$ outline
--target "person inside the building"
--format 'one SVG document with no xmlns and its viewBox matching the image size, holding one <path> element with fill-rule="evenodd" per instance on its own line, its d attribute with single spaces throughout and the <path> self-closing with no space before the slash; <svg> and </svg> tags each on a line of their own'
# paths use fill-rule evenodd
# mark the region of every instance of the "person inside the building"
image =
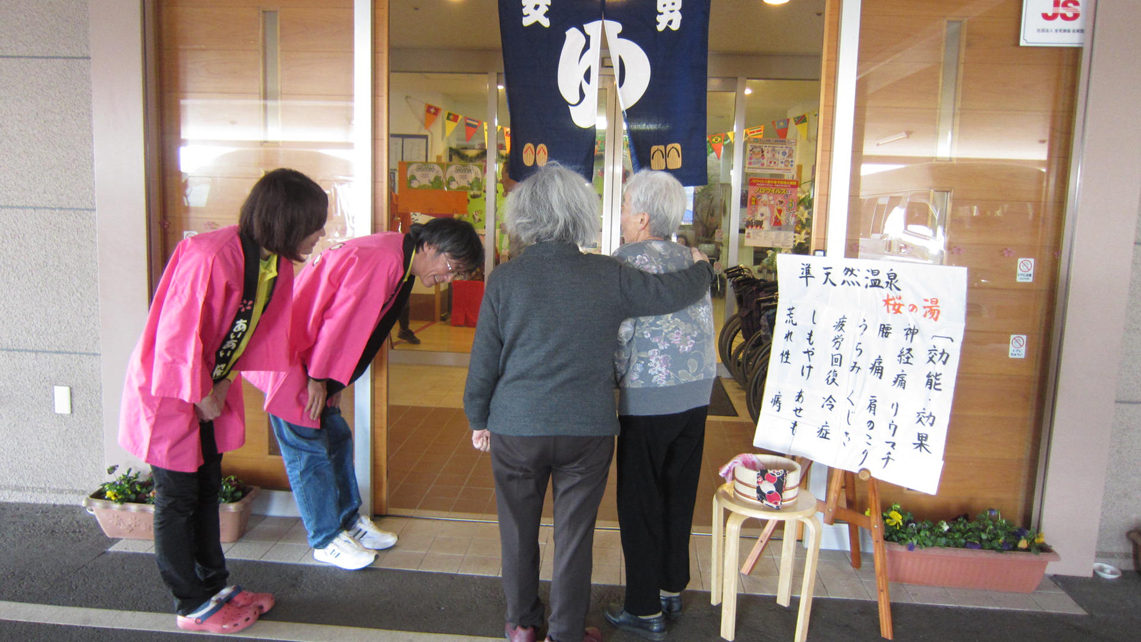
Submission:
<svg viewBox="0 0 1141 642">
<path fill-rule="evenodd" d="M 257 181 L 240 210 L 239 224 L 192 236 L 180 242 L 163 272 L 141 337 L 129 361 L 122 399 L 119 439 L 121 447 L 151 466 L 155 492 L 154 535 L 156 560 L 163 581 L 173 595 L 179 629 L 231 634 L 248 627 L 275 604 L 272 594 L 248 592 L 227 584 L 229 574 L 220 541 L 218 502 L 222 481 L 221 454 L 241 447 L 246 439 L 241 384 L 235 377 L 241 370 L 282 371 L 288 367 L 294 261 L 302 261 L 322 236 L 328 212 L 328 196 L 317 183 L 294 169 L 275 169 Z"/>
<path fill-rule="evenodd" d="M 539 529 L 547 483 L 552 485 L 555 518 L 551 605 L 546 638 L 554 642 L 601 641 L 598 628 L 584 628 L 591 595 L 592 546 L 595 523 L 619 428 L 615 407 L 613 358 L 619 326 L 625 318 L 666 313 L 689 306 L 707 295 L 713 270 L 696 249 L 691 268 L 657 275 L 623 264 L 614 258 L 581 252 L 579 246 L 596 243 L 599 233 L 599 199 L 588 180 L 557 163 L 548 163 L 514 188 L 506 203 L 508 231 L 525 246 L 521 253 L 489 274 L 473 345 L 463 401 L 476 448 L 491 454 L 502 552 L 502 582 L 507 604 L 505 635 L 510 642 L 534 642 L 546 610 L 538 594 L 540 568 Z"/>
</svg>

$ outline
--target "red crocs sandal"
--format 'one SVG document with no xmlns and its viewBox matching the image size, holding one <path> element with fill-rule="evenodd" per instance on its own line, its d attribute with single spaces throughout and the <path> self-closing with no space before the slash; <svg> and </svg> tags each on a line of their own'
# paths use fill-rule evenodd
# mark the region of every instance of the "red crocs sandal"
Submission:
<svg viewBox="0 0 1141 642">
<path fill-rule="evenodd" d="M 231 603 L 239 607 L 252 606 L 258 611 L 259 615 L 264 614 L 273 608 L 275 604 L 275 600 L 273 595 L 269 593 L 254 593 L 243 590 L 241 586 L 235 586 L 228 600 Z"/>
<path fill-rule="evenodd" d="M 256 622 L 259 615 L 258 611 L 252 606 L 239 607 L 229 602 L 220 602 L 215 607 L 198 617 L 192 618 L 177 615 L 177 626 L 181 629 L 191 631 L 205 631 L 217 634 L 235 633 L 243 630 Z"/>
</svg>

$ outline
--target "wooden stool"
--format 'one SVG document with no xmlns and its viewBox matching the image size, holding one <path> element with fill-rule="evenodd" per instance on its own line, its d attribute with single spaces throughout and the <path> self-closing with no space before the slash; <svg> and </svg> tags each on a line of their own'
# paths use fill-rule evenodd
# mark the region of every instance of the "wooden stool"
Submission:
<svg viewBox="0 0 1141 642">
<path fill-rule="evenodd" d="M 779 573 L 777 603 L 789 607 L 796 546 L 795 526 L 798 522 L 805 524 L 808 543 L 795 637 L 796 642 L 806 641 L 820 545 L 821 524 L 816 516 L 817 506 L 815 497 L 802 487 L 795 503 L 775 510 L 758 503 L 741 499 L 734 494 L 729 483 L 718 488 L 713 501 L 711 576 L 711 604 L 716 605 L 725 600 L 722 610 L 721 638 L 732 641 L 735 634 L 739 547 L 740 534 L 743 522 L 750 518 L 785 522 L 785 527 Z M 731 511 L 726 523 L 723 510 Z"/>
</svg>

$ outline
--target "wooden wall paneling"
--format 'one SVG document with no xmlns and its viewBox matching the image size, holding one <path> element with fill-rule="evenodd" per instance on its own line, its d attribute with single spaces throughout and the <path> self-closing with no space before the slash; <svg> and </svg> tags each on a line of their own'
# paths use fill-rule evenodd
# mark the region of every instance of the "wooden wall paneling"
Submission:
<svg viewBox="0 0 1141 642">
<path fill-rule="evenodd" d="M 283 51 L 315 51 L 353 53 L 354 24 L 352 5 L 339 9 L 313 6 L 310 2 L 308 7 L 282 8 L 280 15 L 280 37 Z"/>
<path fill-rule="evenodd" d="M 940 83 L 940 71 L 938 65 L 907 60 L 905 61 L 880 63 L 865 73 L 861 73 L 862 78 L 856 103 L 870 107 L 918 109 L 932 110 L 938 107 Z"/>
<path fill-rule="evenodd" d="M 1025 242 L 1035 245 L 1049 247 L 1061 236 L 1064 219 L 1064 202 L 970 199 L 956 194 L 952 201 L 947 233 L 948 243 L 985 244 L 999 242 L 1003 239 L 1021 236 Z"/>
<path fill-rule="evenodd" d="M 1014 460 L 1018 466 L 1030 456 L 1029 447 L 1034 430 L 1033 422 L 1034 414 L 1025 414 L 1015 417 L 998 417 L 979 415 L 952 416 L 951 426 L 948 435 L 946 453 L 947 457 L 966 458 L 976 456 L 980 453 L 986 453 L 988 459 Z"/>
<path fill-rule="evenodd" d="M 1070 66 L 997 63 L 992 61 L 966 64 L 962 65 L 962 88 L 960 94 L 960 109 L 967 111 L 976 110 L 1018 112 L 1049 112 L 1054 109 L 1052 96 L 1070 88 L 1074 67 Z"/>
<path fill-rule="evenodd" d="M 258 51 L 177 49 L 164 51 L 160 67 L 160 87 L 163 92 L 246 94 L 261 87 L 261 59 Z"/>
<path fill-rule="evenodd" d="M 320 51 L 281 51 L 281 89 L 283 99 L 298 96 L 326 96 L 331 95 L 351 97 L 353 95 L 352 52 Z"/>
<path fill-rule="evenodd" d="M 351 96 L 322 96 L 318 95 L 306 96 L 288 94 L 283 96 L 280 108 L 281 126 L 291 139 L 318 142 L 325 146 L 329 144 L 339 144 L 351 150 L 353 113 L 353 101 Z"/>
<path fill-rule="evenodd" d="M 1051 313 L 1054 300 L 1051 292 L 1039 289 L 1008 289 L 972 288 L 969 293 L 967 303 L 967 326 L 976 331 L 1022 334 L 1029 326 L 1038 331 L 1045 331 L 1043 320 Z"/>
<path fill-rule="evenodd" d="M 234 94 L 165 92 L 162 97 L 162 136 L 177 143 L 178 138 L 246 141 L 262 131 L 262 107 L 259 93 Z"/>
<path fill-rule="evenodd" d="M 996 245 L 970 245 L 956 244 L 946 256 L 946 265 L 968 267 L 968 283 L 971 288 L 1015 288 L 1026 290 L 1052 290 L 1055 286 L 1055 276 L 1057 272 L 1058 258 L 1055 254 L 1055 248 L 1047 246 L 1031 246 L 1012 243 L 1008 246 Z M 1036 278 L 1032 283 L 1016 283 L 1017 261 L 1025 257 L 1034 257 Z"/>
<path fill-rule="evenodd" d="M 841 0 L 827 0 L 825 7 L 820 83 L 820 94 L 817 123 L 816 169 L 813 186 L 814 200 L 811 236 L 811 250 L 822 250 L 825 246 L 827 227 L 827 213 L 829 209 L 829 188 L 832 159 L 832 146 L 833 124 L 835 116 L 835 94 L 837 67 L 837 57 Z"/>
<path fill-rule="evenodd" d="M 345 8 L 351 9 L 353 5 L 353 0 L 274 0 L 267 2 L 267 0 L 165 0 L 163 4 L 172 7 L 211 8 L 263 8 L 279 9 L 290 8 L 312 8 L 318 1 L 321 7 L 326 7 L 330 9 Z"/>
<path fill-rule="evenodd" d="M 977 0 L 863 0 L 863 16 L 874 17 L 889 21 L 896 21 L 908 16 L 945 17 L 954 19 L 979 18 L 1002 21 L 1021 20 L 1021 0 L 986 0 L 981 2 Z"/>
<path fill-rule="evenodd" d="M 237 50 L 259 52 L 261 37 L 260 11 L 255 7 L 229 7 L 173 6 L 168 5 L 162 12 L 160 26 L 160 41 L 163 49 Z"/>
<path fill-rule="evenodd" d="M 1039 336 L 1035 333 L 1027 332 L 1027 345 L 1025 358 L 1015 359 L 1009 358 L 1009 349 L 1010 337 L 1008 333 L 976 332 L 968 328 L 964 335 L 964 344 L 960 359 L 959 374 L 1038 377 L 1041 364 L 1041 352 L 1048 337 Z"/>
<path fill-rule="evenodd" d="M 387 0 L 377 0 L 373 5 L 373 45 L 372 50 L 373 80 L 373 176 L 368 178 L 373 182 L 373 231 L 387 231 L 389 227 L 388 159 L 389 113 L 388 107 L 389 49 L 389 6 Z M 381 350 L 373 364 L 372 445 L 373 513 L 383 515 L 389 512 L 391 490 L 388 461 L 390 428 L 388 355 L 389 347 Z"/>
<path fill-rule="evenodd" d="M 1036 376 L 1001 376 L 988 373 L 974 374 L 960 371 L 956 381 L 956 392 L 951 411 L 953 417 L 968 416 L 978 416 L 1004 418 L 1024 416 L 1038 393 Z"/>
</svg>

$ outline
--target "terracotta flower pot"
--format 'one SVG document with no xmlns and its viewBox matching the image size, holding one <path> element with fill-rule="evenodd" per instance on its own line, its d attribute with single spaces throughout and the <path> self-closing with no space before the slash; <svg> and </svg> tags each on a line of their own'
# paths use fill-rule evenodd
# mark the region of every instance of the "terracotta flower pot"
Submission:
<svg viewBox="0 0 1141 642">
<path fill-rule="evenodd" d="M 108 500 L 96 498 L 94 493 L 82 501 L 89 513 L 94 514 L 107 537 L 117 538 L 149 540 L 154 538 L 154 506 L 150 504 L 128 503 L 119 504 Z M 219 505 L 220 528 L 221 541 L 227 543 L 236 541 L 245 533 L 252 510 L 252 502 L 260 490 L 256 487 L 249 487 L 249 492 L 239 501 Z"/>
<path fill-rule="evenodd" d="M 1005 552 L 952 548 L 920 548 L 910 551 L 904 545 L 886 542 L 888 581 L 924 585 L 1029 593 L 1036 589 L 1044 576 L 1047 564 L 1061 559 L 1054 551 L 1035 553 L 1017 551 Z"/>
</svg>

